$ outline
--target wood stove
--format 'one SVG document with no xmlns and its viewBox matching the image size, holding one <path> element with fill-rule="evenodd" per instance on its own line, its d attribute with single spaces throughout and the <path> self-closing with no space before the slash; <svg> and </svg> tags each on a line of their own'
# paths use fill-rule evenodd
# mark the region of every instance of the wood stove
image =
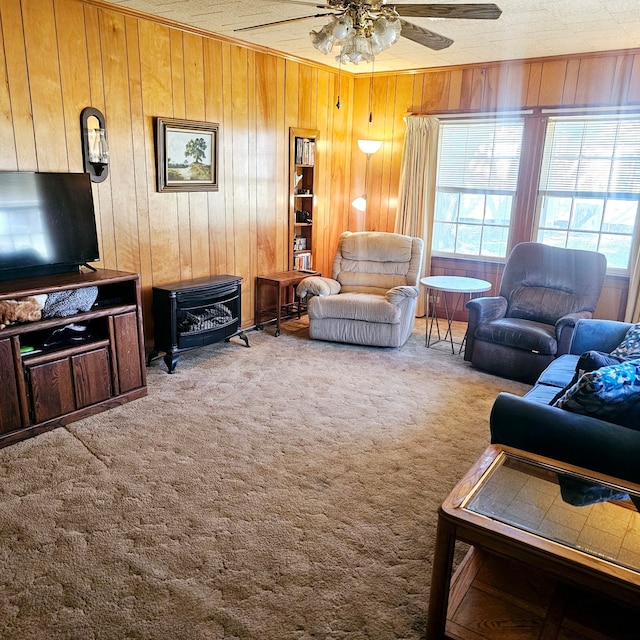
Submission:
<svg viewBox="0 0 640 640">
<path fill-rule="evenodd" d="M 154 347 L 148 358 L 148 363 L 161 352 L 165 353 L 164 360 L 169 373 L 173 373 L 180 353 L 237 336 L 249 347 L 248 339 L 240 328 L 241 312 L 241 277 L 230 275 L 221 275 L 208 278 L 188 281 L 153 288 Z"/>
</svg>

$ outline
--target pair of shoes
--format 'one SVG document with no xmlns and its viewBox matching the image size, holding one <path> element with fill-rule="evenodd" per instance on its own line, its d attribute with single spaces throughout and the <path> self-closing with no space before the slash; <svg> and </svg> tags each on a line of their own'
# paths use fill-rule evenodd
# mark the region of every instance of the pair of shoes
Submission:
<svg viewBox="0 0 640 640">
<path fill-rule="evenodd" d="M 51 334 L 43 343 L 43 348 L 48 349 L 56 347 L 66 346 L 83 343 L 93 339 L 93 335 L 87 326 L 72 323 L 54 330 Z"/>
</svg>

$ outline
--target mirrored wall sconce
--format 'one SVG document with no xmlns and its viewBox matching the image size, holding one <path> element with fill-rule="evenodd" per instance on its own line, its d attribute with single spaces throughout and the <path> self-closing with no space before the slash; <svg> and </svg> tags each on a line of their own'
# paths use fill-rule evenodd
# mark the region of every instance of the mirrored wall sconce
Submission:
<svg viewBox="0 0 640 640">
<path fill-rule="evenodd" d="M 360 150 L 367 155 L 365 174 L 365 190 L 363 194 L 352 201 L 352 206 L 359 211 L 363 212 L 366 211 L 369 168 L 371 155 L 378 151 L 382 145 L 382 141 L 376 140 L 358 139 L 357 143 Z"/>
<path fill-rule="evenodd" d="M 98 110 L 91 107 L 87 107 L 81 111 L 81 127 L 83 150 L 83 159 L 85 172 L 89 173 L 92 182 L 102 182 L 107 178 L 108 174 L 109 154 L 106 133 L 106 123 L 104 115 Z"/>
</svg>

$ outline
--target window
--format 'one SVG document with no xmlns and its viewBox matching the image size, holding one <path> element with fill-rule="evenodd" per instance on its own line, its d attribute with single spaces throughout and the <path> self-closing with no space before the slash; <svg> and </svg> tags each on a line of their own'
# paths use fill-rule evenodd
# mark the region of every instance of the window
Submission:
<svg viewBox="0 0 640 640">
<path fill-rule="evenodd" d="M 489 258 L 505 258 L 508 250 L 508 242 L 517 186 L 524 124 L 524 119 L 505 121 L 464 121 L 442 122 L 440 128 L 433 238 L 433 252 L 438 253 Z"/>
<path fill-rule="evenodd" d="M 628 273 L 633 252 L 638 245 L 640 230 L 640 115 L 636 113 L 544 113 L 539 110 L 503 120 L 483 117 L 442 120 L 440 126 L 432 250 L 435 255 L 498 261 L 505 259 L 514 243 L 533 240 L 554 246 L 599 251 L 606 256 L 610 273 Z"/>
<path fill-rule="evenodd" d="M 537 241 L 555 246 L 593 250 L 606 254 L 609 269 L 628 270 L 636 225 L 640 192 L 640 119 L 619 117 L 593 118 L 568 117 L 548 119 L 538 197 Z"/>
</svg>

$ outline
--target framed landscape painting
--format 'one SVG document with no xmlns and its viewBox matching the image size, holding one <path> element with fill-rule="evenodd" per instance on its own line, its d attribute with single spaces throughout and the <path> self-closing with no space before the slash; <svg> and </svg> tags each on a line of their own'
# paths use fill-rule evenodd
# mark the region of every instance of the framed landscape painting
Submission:
<svg viewBox="0 0 640 640">
<path fill-rule="evenodd" d="M 157 173 L 157 191 L 218 191 L 218 178 L 217 165 L 219 124 L 202 122 L 163 118 L 157 118 L 156 125 Z"/>
</svg>

